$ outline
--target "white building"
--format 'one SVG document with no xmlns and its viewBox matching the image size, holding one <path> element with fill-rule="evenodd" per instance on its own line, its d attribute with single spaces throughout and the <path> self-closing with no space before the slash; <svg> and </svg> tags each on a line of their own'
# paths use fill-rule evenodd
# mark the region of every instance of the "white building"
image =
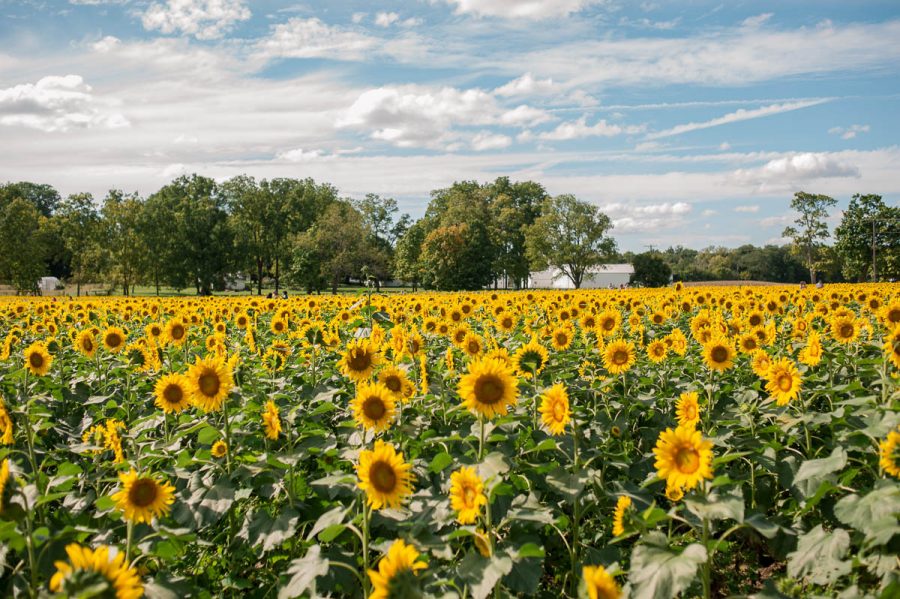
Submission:
<svg viewBox="0 0 900 599">
<path fill-rule="evenodd" d="M 38 285 L 39 289 L 42 293 L 46 293 L 50 292 L 55 291 L 60 284 L 60 280 L 56 277 L 49 276 L 47 277 L 43 277 L 38 281 Z"/>
<path fill-rule="evenodd" d="M 623 285 L 627 285 L 635 271 L 633 265 L 627 264 L 611 264 L 601 265 L 588 270 L 583 277 L 581 289 L 617 288 Z M 555 267 L 547 270 L 531 273 L 529 280 L 529 287 L 534 288 L 561 289 L 573 289 L 574 285 L 568 277 Z"/>
</svg>

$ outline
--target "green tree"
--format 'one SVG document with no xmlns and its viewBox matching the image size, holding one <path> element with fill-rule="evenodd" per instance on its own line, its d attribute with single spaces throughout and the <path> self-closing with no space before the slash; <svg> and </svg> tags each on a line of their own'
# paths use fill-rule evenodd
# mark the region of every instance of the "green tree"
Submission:
<svg viewBox="0 0 900 599">
<path fill-rule="evenodd" d="M 229 211 L 230 225 L 234 234 L 235 252 L 240 267 L 248 267 L 254 271 L 257 285 L 257 294 L 261 296 L 264 274 L 273 261 L 274 248 L 271 238 L 272 221 L 277 212 L 276 207 L 269 200 L 271 194 L 263 193 L 254 178 L 242 175 L 228 180 L 221 185 L 221 192 L 225 198 Z"/>
<path fill-rule="evenodd" d="M 500 177 L 486 187 L 492 199 L 492 208 L 496 232 L 495 239 L 497 247 L 496 272 L 512 283 L 515 288 L 522 288 L 530 274 L 529 262 L 526 252 L 526 231 L 540 215 L 542 205 L 549 197 L 545 189 L 540 184 L 530 181 L 511 183 L 508 177 Z"/>
<path fill-rule="evenodd" d="M 823 240 L 829 237 L 828 227 L 826 221 L 828 214 L 828 208 L 832 207 L 837 203 L 834 199 L 825 195 L 800 192 L 795 193 L 791 203 L 791 208 L 800 214 L 795 220 L 796 227 L 790 226 L 784 229 L 782 236 L 793 240 L 793 250 L 803 258 L 810 275 L 811 284 L 816 282 L 816 269 L 819 251 L 823 244 Z"/>
<path fill-rule="evenodd" d="M 0 185 L 0 208 L 17 198 L 24 200 L 34 206 L 42 216 L 48 218 L 52 216 L 62 199 L 56 189 L 49 185 L 29 182 L 18 182 L 16 183 L 8 183 Z"/>
<path fill-rule="evenodd" d="M 667 263 L 659 253 L 655 252 L 646 252 L 634 256 L 632 263 L 635 271 L 631 278 L 631 281 L 646 287 L 660 287 L 665 286 L 669 283 L 671 275 L 671 269 Z"/>
<path fill-rule="evenodd" d="M 22 198 L 17 197 L 4 202 L 0 207 L 0 278 L 8 282 L 20 293 L 38 293 L 38 281 L 46 272 L 46 261 L 48 253 L 48 220 L 32 203 Z"/>
<path fill-rule="evenodd" d="M 142 203 L 137 220 L 137 228 L 141 246 L 146 250 L 142 255 L 139 267 L 143 279 L 155 287 L 156 295 L 160 295 L 160 288 L 163 283 L 170 283 L 172 279 L 170 273 L 175 270 L 174 264 L 178 257 L 173 235 L 174 225 L 176 221 L 176 207 L 174 199 L 163 195 L 155 194 Z"/>
<path fill-rule="evenodd" d="M 422 244 L 423 282 L 428 287 L 440 290 L 478 289 L 484 287 L 490 279 L 484 280 L 478 272 L 466 267 L 473 259 L 477 260 L 477 248 L 473 245 L 468 223 L 461 223 L 436 228 L 427 234 Z"/>
<path fill-rule="evenodd" d="M 81 287 L 85 283 L 96 279 L 102 269 L 102 251 L 100 243 L 102 233 L 101 226 L 101 216 L 90 193 L 72 194 L 59 204 L 53 217 L 52 222 L 59 236 L 62 240 L 65 254 L 64 259 L 68 266 L 71 281 L 76 284 L 76 294 L 80 296 Z"/>
<path fill-rule="evenodd" d="M 616 251 L 615 241 L 606 234 L 612 227 L 611 220 L 594 205 L 581 201 L 570 195 L 560 195 L 545 201 L 541 214 L 527 230 L 526 235 L 527 254 L 532 268 L 541 270 L 551 266 L 556 268 L 571 280 L 575 288 L 579 288 L 587 271 L 609 259 Z"/>
<path fill-rule="evenodd" d="M 404 281 L 411 283 L 415 292 L 425 275 L 425 265 L 422 254 L 423 246 L 427 232 L 424 220 L 419 220 L 409 227 L 397 243 L 394 259 L 395 276 Z"/>
<path fill-rule="evenodd" d="M 130 295 L 131 290 L 139 278 L 142 260 L 146 253 L 140 234 L 139 220 L 143 204 L 137 194 L 127 195 L 120 190 L 110 190 L 104 201 L 101 211 L 103 222 L 103 235 L 108 273 L 116 285 L 120 285 L 125 296 Z"/>
<path fill-rule="evenodd" d="M 882 278 L 897 277 L 896 265 L 900 260 L 900 208 L 886 205 L 881 196 L 872 194 L 855 194 L 843 214 L 841 222 L 835 231 L 835 250 L 840 258 L 842 274 L 846 279 L 861 282 L 866 280 L 871 276 L 880 274 Z M 873 274 L 873 253 L 875 270 Z"/>
</svg>

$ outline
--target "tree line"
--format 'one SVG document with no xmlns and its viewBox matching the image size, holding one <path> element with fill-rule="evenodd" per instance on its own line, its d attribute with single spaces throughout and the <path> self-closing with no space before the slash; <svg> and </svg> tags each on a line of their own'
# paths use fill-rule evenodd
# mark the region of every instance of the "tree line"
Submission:
<svg viewBox="0 0 900 599">
<path fill-rule="evenodd" d="M 875 195 L 854 195 L 829 246 L 828 209 L 836 204 L 830 197 L 799 192 L 792 202 L 798 221 L 783 233 L 794 242 L 788 246 L 691 249 L 676 247 L 641 254 L 619 253 L 611 235 L 612 221 L 595 206 L 569 195 L 550 196 L 539 182 L 511 182 L 506 176 L 487 183 L 464 181 L 433 191 L 423 218 L 415 220 L 399 211 L 397 201 L 374 194 L 355 200 L 340 197 L 335 187 L 309 179 L 276 178 L 259 180 L 242 174 L 222 182 L 196 175 L 179 177 L 145 198 L 114 189 L 98 201 L 86 192 L 63 197 L 50 185 L 23 182 L 0 185 L 0 280 L 22 293 L 37 292 L 38 279 L 49 274 L 69 283 L 79 295 L 86 284 L 104 283 L 108 290 L 130 295 L 136 285 L 190 289 L 203 296 L 249 278 L 256 293 L 273 284 L 276 293 L 288 284 L 311 292 L 336 289 L 351 280 L 380 283 L 400 279 L 415 288 L 447 290 L 526 286 L 530 272 L 554 266 L 578 288 L 593 267 L 608 262 L 629 262 L 635 265 L 635 283 L 651 286 L 666 284 L 672 278 L 688 281 L 738 279 L 795 282 L 822 274 L 829 280 L 866 280 L 876 274 L 883 280 L 900 274 L 900 212 Z"/>
</svg>

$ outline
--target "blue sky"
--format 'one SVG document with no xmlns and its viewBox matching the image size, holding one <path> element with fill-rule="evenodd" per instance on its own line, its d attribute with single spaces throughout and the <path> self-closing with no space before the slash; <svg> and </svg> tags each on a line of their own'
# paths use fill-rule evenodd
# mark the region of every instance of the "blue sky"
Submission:
<svg viewBox="0 0 900 599">
<path fill-rule="evenodd" d="M 899 2 L 780 1 L 440 0 L 311 2 L 227 0 L 0 0 L 0 179 L 51 182 L 64 194 L 89 191 L 101 198 L 110 187 L 148 194 L 182 173 L 198 172 L 221 180 L 244 172 L 259 177 L 309 177 L 334 184 L 346 196 L 359 197 L 369 192 L 395 197 L 404 211 L 421 216 L 430 191 L 463 179 L 489 180 L 501 175 L 539 181 L 553 194 L 570 193 L 601 206 L 615 222 L 613 233 L 623 250 L 677 244 L 691 246 L 779 243 L 795 190 L 830 194 L 844 206 L 853 193 L 880 193 L 892 205 L 900 199 L 900 43 Z"/>
</svg>

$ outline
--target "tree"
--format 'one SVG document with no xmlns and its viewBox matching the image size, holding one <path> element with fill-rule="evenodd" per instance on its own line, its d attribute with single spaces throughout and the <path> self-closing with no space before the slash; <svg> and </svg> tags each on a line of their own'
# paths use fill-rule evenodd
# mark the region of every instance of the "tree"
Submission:
<svg viewBox="0 0 900 599">
<path fill-rule="evenodd" d="M 273 262 L 274 249 L 271 237 L 271 222 L 276 212 L 275 207 L 268 200 L 270 194 L 262 192 L 254 178 L 243 175 L 225 181 L 220 187 L 229 211 L 230 226 L 234 234 L 235 253 L 241 267 L 249 266 L 256 274 L 257 294 L 261 295 L 265 269 Z"/>
<path fill-rule="evenodd" d="M 671 269 L 659 253 L 655 252 L 646 252 L 634 256 L 632 263 L 635 271 L 631 278 L 631 281 L 647 287 L 662 287 L 669 283 L 671 276 Z"/>
<path fill-rule="evenodd" d="M 478 246 L 467 223 L 461 223 L 447 226 L 441 226 L 427 234 L 422 245 L 423 281 L 427 287 L 442 290 L 481 289 L 490 282 L 490 278 L 485 278 L 483 269 L 474 269 L 470 266 L 478 260 Z"/>
<path fill-rule="evenodd" d="M 127 195 L 120 190 L 110 190 L 104 201 L 102 208 L 104 247 L 110 276 L 117 284 L 121 284 L 123 295 L 129 295 L 132 287 L 136 282 L 139 275 L 142 258 L 147 254 L 140 237 L 139 222 L 142 207 L 142 203 L 137 194 Z"/>
<path fill-rule="evenodd" d="M 46 273 L 46 260 L 48 252 L 48 229 L 47 218 L 40 213 L 33 203 L 18 197 L 3 203 L 0 207 L 0 279 L 6 280 L 20 293 L 38 293 L 38 280 Z"/>
<path fill-rule="evenodd" d="M 425 222 L 420 220 L 409 227 L 397 243 L 394 259 L 394 266 L 395 276 L 404 281 L 411 283 L 415 292 L 425 275 L 425 265 L 422 255 L 423 246 L 427 232 Z"/>
<path fill-rule="evenodd" d="M 94 279 L 102 268 L 102 250 L 100 246 L 101 230 L 101 216 L 90 193 L 72 194 L 59 204 L 51 222 L 62 240 L 64 249 L 64 260 L 68 265 L 71 280 L 76 284 L 76 294 L 79 296 L 83 284 Z"/>
<path fill-rule="evenodd" d="M 176 221 L 176 207 L 174 199 L 163 195 L 155 194 L 142 203 L 136 224 L 141 245 L 146 249 L 141 258 L 139 267 L 144 279 L 155 287 L 156 295 L 160 295 L 160 288 L 163 283 L 171 283 L 173 279 L 170 273 L 176 270 L 175 262 L 179 259 L 173 235 L 174 225 Z"/>
<path fill-rule="evenodd" d="M 594 205 L 578 200 L 573 195 L 560 195 L 545 201 L 541 216 L 526 230 L 526 243 L 527 253 L 532 269 L 543 269 L 552 265 L 568 277 L 576 288 L 580 288 L 585 274 L 589 269 L 602 263 L 617 251 L 615 241 L 606 234 L 612 227 L 611 220 Z"/>
<path fill-rule="evenodd" d="M 828 209 L 837 203 L 834 199 L 825 195 L 800 192 L 795 193 L 791 203 L 791 208 L 800 214 L 794 221 L 798 228 L 788 227 L 783 230 L 782 237 L 792 238 L 794 251 L 803 257 L 806 266 L 809 271 L 811 284 L 816 282 L 816 266 L 819 249 L 822 245 L 822 240 L 827 239 L 829 235 L 826 219 L 828 215 Z"/>
<path fill-rule="evenodd" d="M 492 199 L 492 207 L 496 232 L 495 241 L 498 247 L 498 253 L 495 270 L 513 283 L 515 288 L 521 288 L 527 280 L 530 273 L 529 262 L 526 253 L 525 233 L 528 227 L 533 224 L 541 212 L 541 206 L 549 197 L 542 185 L 531 181 L 511 183 L 507 177 L 500 177 L 486 187 Z"/>
<path fill-rule="evenodd" d="M 900 208 L 887 206 L 879 195 L 869 194 L 864 195 L 856 194 L 852 198 L 847 209 L 843 213 L 841 222 L 835 231 L 835 250 L 840 258 L 842 274 L 846 279 L 861 282 L 872 276 L 879 274 L 883 277 L 897 277 L 897 266 L 900 261 Z"/>
<path fill-rule="evenodd" d="M 0 184 L 0 209 L 13 200 L 17 198 L 24 200 L 34 206 L 42 216 L 48 218 L 52 216 L 61 200 L 60 196 L 56 189 L 49 185 L 26 182 Z"/>
</svg>

